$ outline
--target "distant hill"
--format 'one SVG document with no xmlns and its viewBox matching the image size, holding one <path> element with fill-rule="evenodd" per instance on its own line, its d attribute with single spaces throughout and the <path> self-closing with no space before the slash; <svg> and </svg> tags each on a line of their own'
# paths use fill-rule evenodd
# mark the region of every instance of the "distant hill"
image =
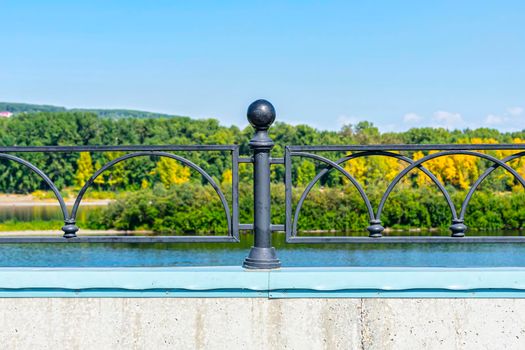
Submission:
<svg viewBox="0 0 525 350">
<path fill-rule="evenodd" d="M 48 105 L 42 105 L 30 104 L 20 103 L 0 102 L 0 111 L 6 111 L 10 112 L 14 114 L 20 113 L 43 112 L 55 112 L 66 111 L 67 109 L 63 107 L 52 106 Z"/>
<path fill-rule="evenodd" d="M 167 118 L 178 117 L 180 116 L 166 114 L 124 109 L 79 109 L 81 108 L 68 109 L 64 107 L 48 105 L 43 105 L 20 103 L 0 102 L 0 112 L 7 111 L 14 114 L 40 112 L 60 112 L 71 111 L 90 112 L 104 118 L 116 119 L 127 118 Z"/>
</svg>

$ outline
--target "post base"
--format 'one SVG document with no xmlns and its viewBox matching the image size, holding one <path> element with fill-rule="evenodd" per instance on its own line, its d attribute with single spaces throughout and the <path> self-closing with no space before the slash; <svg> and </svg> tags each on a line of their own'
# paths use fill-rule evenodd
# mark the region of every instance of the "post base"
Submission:
<svg viewBox="0 0 525 350">
<path fill-rule="evenodd" d="M 467 226 L 465 225 L 463 220 L 457 219 L 453 219 L 452 224 L 449 228 L 452 232 L 451 236 L 454 237 L 464 237 L 465 235 L 465 231 L 467 230 Z"/>
<path fill-rule="evenodd" d="M 77 237 L 76 232 L 80 230 L 79 229 L 75 224 L 75 221 L 73 220 L 65 220 L 65 224 L 62 228 L 62 230 L 64 233 L 63 237 L 66 238 L 75 238 Z"/>
<path fill-rule="evenodd" d="M 369 237 L 374 238 L 378 238 L 382 237 L 382 232 L 384 231 L 384 227 L 381 225 L 381 221 L 379 220 L 371 220 L 370 222 L 370 226 L 366 227 L 369 232 Z"/>
<path fill-rule="evenodd" d="M 248 256 L 243 263 L 243 267 L 247 269 L 275 269 L 281 267 L 281 262 L 277 257 L 275 249 L 273 247 L 269 248 L 264 248 L 252 247 Z"/>
</svg>

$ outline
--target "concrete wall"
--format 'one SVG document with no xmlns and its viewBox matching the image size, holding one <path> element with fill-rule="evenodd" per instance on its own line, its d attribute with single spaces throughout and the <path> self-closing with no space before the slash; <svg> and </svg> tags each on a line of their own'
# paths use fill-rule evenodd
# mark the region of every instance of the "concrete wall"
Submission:
<svg viewBox="0 0 525 350">
<path fill-rule="evenodd" d="M 271 349 L 525 349 L 525 299 L 307 299 L 217 298 L 0 298 L 0 336 L 2 349 Z"/>
</svg>

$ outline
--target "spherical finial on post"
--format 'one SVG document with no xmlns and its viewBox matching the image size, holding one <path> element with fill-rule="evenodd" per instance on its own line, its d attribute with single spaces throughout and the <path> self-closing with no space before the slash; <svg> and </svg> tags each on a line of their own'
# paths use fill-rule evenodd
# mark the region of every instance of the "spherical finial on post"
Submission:
<svg viewBox="0 0 525 350">
<path fill-rule="evenodd" d="M 263 99 L 254 101 L 248 108 L 247 115 L 248 120 L 253 127 L 257 130 L 267 130 L 271 125 L 274 121 L 276 117 L 275 109 L 271 103 Z"/>
</svg>

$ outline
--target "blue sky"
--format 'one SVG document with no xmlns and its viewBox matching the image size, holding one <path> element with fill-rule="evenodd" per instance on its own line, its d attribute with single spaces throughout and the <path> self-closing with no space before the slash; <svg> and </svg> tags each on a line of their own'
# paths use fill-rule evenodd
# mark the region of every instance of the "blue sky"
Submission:
<svg viewBox="0 0 525 350">
<path fill-rule="evenodd" d="M 246 126 L 245 109 L 253 99 L 266 98 L 275 104 L 279 120 L 295 124 L 304 123 L 322 129 L 338 130 L 342 124 L 366 120 L 372 121 L 383 130 L 403 130 L 417 126 L 444 126 L 449 128 L 482 127 L 487 126 L 505 130 L 525 129 L 525 1 L 267 1 L 48 1 L 0 0 L 0 101 L 54 104 L 73 107 L 127 108 L 186 115 L 199 118 L 214 117 L 226 125 Z"/>
</svg>

